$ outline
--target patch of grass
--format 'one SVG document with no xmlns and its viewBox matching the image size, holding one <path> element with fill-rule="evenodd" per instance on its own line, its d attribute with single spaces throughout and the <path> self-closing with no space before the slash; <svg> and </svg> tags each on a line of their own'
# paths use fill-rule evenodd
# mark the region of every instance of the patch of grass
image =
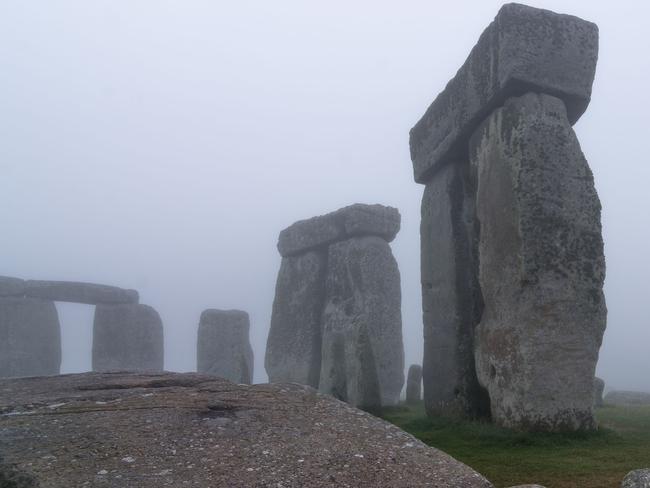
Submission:
<svg viewBox="0 0 650 488">
<path fill-rule="evenodd" d="M 570 433 L 526 433 L 500 428 L 486 422 L 461 421 L 444 418 L 426 418 L 423 405 L 419 404 L 415 406 L 401 406 L 383 410 L 383 418 L 405 430 L 429 445 L 440 449 L 475 469 L 493 482 L 497 488 L 501 488 L 519 484 L 537 483 L 549 488 L 609 488 L 618 487 L 625 474 L 631 470 L 650 466 L 650 406 L 628 407 L 607 406 L 595 411 L 600 427 L 597 431 Z"/>
</svg>

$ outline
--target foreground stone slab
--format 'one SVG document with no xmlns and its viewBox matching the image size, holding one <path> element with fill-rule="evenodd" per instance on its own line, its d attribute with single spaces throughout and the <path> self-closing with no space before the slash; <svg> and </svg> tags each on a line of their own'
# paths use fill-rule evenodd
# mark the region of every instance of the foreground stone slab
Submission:
<svg viewBox="0 0 650 488">
<path fill-rule="evenodd" d="M 491 484 L 478 473 L 435 448 L 430 448 L 395 426 L 307 387 L 293 384 L 242 386 L 210 375 L 168 373 L 152 374 L 104 373 L 87 373 L 46 378 L 0 380 L 0 476 L 23 476 L 37 486 L 91 486 L 157 488 L 163 486 L 242 487 L 330 487 L 334 486 L 490 488 Z"/>
<path fill-rule="evenodd" d="M 57 311 L 53 302 L 31 298 L 15 297 L 2 297 L 0 301 L 0 377 L 38 376 L 59 374 L 61 361 L 61 343 L 60 326 Z"/>
<path fill-rule="evenodd" d="M 630 472 L 626 475 L 621 484 L 621 488 L 650 488 L 650 469 L 639 469 Z"/>
<path fill-rule="evenodd" d="M 236 310 L 224 310 L 208 309 L 201 314 L 197 340 L 197 372 L 202 373 L 216 375 L 233 382 L 241 384 L 248 384 L 252 383 L 254 365 L 253 351 L 249 339 L 250 321 L 247 312 Z"/>
<path fill-rule="evenodd" d="M 606 321 L 606 309 L 602 289 L 605 271 L 600 219 L 600 203 L 594 187 L 593 177 L 568 119 L 564 102 L 554 96 L 531 94 L 507 100 L 503 108 L 496 110 L 475 133 L 470 144 L 470 156 L 478 176 L 477 213 L 480 224 L 480 284 L 485 306 L 476 334 L 476 368 L 480 384 L 490 392 L 492 418 L 503 426 L 526 429 L 557 430 L 595 428 L 592 409 L 594 373 Z"/>
<path fill-rule="evenodd" d="M 0 276 L 0 297 L 5 296 L 23 296 L 25 293 L 25 283 L 22 279 L 4 276 Z"/>
<path fill-rule="evenodd" d="M 117 304 L 122 303 L 133 304 L 139 302 L 139 296 L 137 290 L 129 290 L 111 286 L 90 283 L 61 281 L 42 281 L 30 280 L 25 283 L 25 292 L 27 296 L 56 301 L 72 302 L 95 305 L 100 304 Z"/>
<path fill-rule="evenodd" d="M 280 233 L 278 245 L 278 250 L 283 257 L 297 255 L 307 251 L 325 247 L 330 244 L 355 236 L 373 235 L 381 237 L 389 242 L 394 239 L 400 228 L 400 216 L 397 209 L 381 205 L 354 204 L 331 213 L 305 220 L 298 221 Z"/>
<path fill-rule="evenodd" d="M 120 304 L 116 305 L 96 305 L 93 329 L 92 366 L 94 371 L 129 370 L 158 371 L 163 370 L 164 358 L 164 345 L 162 321 L 157 311 L 148 305 L 136 304 Z"/>
<path fill-rule="evenodd" d="M 421 365 L 414 364 L 409 367 L 407 378 L 406 399 L 406 403 L 415 404 L 421 400 L 422 370 Z"/>
<path fill-rule="evenodd" d="M 404 381 L 404 357 L 402 337 L 400 277 L 398 267 L 387 242 L 379 237 L 371 236 L 351 239 L 329 246 L 326 286 L 326 298 L 322 321 L 323 332 L 322 343 L 322 359 L 319 389 L 353 405 L 368 409 L 397 404 Z"/>
<path fill-rule="evenodd" d="M 425 183 L 440 165 L 458 158 L 465 159 L 468 138 L 485 117 L 508 98 L 534 92 L 552 94 L 562 99 L 566 106 L 569 123 L 574 124 L 585 110 L 590 100 L 598 52 L 598 29 L 596 25 L 573 16 L 557 14 L 549 11 L 511 3 L 503 6 L 494 20 L 483 33 L 467 59 L 456 75 L 439 95 L 409 134 L 415 181 Z"/>
<path fill-rule="evenodd" d="M 270 382 L 294 382 L 318 388 L 321 364 L 321 317 L 325 299 L 325 281 L 327 257 L 325 252 L 310 251 L 298 256 L 283 258 L 277 280 L 270 328 L 267 343 L 265 359 L 265 366 Z"/>
<path fill-rule="evenodd" d="M 606 394 L 603 400 L 605 404 L 611 405 L 628 406 L 633 406 L 650 405 L 650 393 L 646 392 L 626 391 L 611 391 Z"/>
<path fill-rule="evenodd" d="M 481 293 L 478 281 L 478 230 L 475 219 L 475 187 L 470 172 L 469 162 L 446 164 L 426 186 L 422 197 L 420 234 L 421 240 L 421 275 L 424 339 L 423 373 L 425 410 L 429 416 L 476 417 L 484 415 L 489 409 L 489 402 L 479 386 L 474 365 L 474 331 L 480 320 L 482 309 Z"/>
</svg>

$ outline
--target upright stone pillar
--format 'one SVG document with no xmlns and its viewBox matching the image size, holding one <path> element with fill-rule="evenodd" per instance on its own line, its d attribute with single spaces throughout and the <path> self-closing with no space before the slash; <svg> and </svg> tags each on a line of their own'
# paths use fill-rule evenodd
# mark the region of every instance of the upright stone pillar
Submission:
<svg viewBox="0 0 650 488">
<path fill-rule="evenodd" d="M 590 410 L 592 378 L 605 322 L 605 309 L 602 294 L 603 261 L 598 202 L 590 173 L 571 128 L 589 105 L 598 51 L 598 27 L 579 18 L 516 4 L 506 4 L 483 33 L 463 65 L 410 132 L 410 146 L 415 180 L 426 185 L 422 203 L 421 246 L 423 312 L 425 345 L 423 370 L 425 407 L 429 415 L 478 416 L 488 410 L 498 423 L 514 427 L 552 430 L 589 428 L 594 425 Z"/>
<path fill-rule="evenodd" d="M 98 304 L 95 311 L 93 332 L 92 361 L 93 371 L 124 370 L 138 370 L 159 371 L 163 370 L 164 362 L 164 345 L 162 321 L 157 311 L 148 305 L 136 304 L 124 304 L 108 305 Z"/>
<path fill-rule="evenodd" d="M 409 367 L 407 379 L 406 399 L 407 404 L 417 404 L 421 400 L 422 382 L 422 368 L 419 364 L 414 364 Z"/>
<path fill-rule="evenodd" d="M 476 132 L 470 144 L 470 155 L 478 173 L 477 213 L 481 228 L 480 249 L 481 264 L 479 278 L 485 304 L 483 316 L 477 331 L 476 358 L 479 381 L 489 390 L 493 417 L 502 425 L 519 428 L 528 427 L 549 430 L 589 428 L 595 427 L 592 411 L 594 373 L 606 321 L 606 309 L 602 291 L 605 269 L 600 219 L 600 203 L 594 187 L 593 177 L 569 122 L 564 103 L 556 97 L 533 93 L 507 100 L 504 107 L 495 111 Z"/>
<path fill-rule="evenodd" d="M 329 246 L 328 271 L 326 281 L 326 301 L 323 313 L 323 336 L 320 390 L 358 407 L 372 409 L 397 403 L 404 381 L 403 371 L 404 363 L 401 323 L 401 300 L 400 277 L 398 267 L 387 242 L 379 237 L 370 236 L 350 239 Z"/>
<path fill-rule="evenodd" d="M 216 375 L 238 384 L 252 384 L 254 363 L 253 351 L 249 341 L 250 320 L 247 313 L 239 310 L 224 310 L 208 309 L 201 314 L 197 340 L 197 372 Z"/>
<path fill-rule="evenodd" d="M 11 297 L 0 297 L 0 377 L 37 376 L 59 374 L 61 361 L 61 341 L 60 326 L 57 311 L 52 301 L 17 296 Z"/>
</svg>

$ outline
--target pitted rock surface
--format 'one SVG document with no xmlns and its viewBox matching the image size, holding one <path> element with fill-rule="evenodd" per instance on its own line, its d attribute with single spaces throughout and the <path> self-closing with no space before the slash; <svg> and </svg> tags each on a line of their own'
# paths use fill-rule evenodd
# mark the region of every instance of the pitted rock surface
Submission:
<svg viewBox="0 0 650 488">
<path fill-rule="evenodd" d="M 238 487 L 390 487 L 487 488 L 492 486 L 485 478 L 439 450 L 428 447 L 394 426 L 305 386 L 290 384 L 243 386 L 218 378 L 193 373 L 175 374 L 86 373 L 53 377 L 0 380 L 0 476 L 23 477 L 27 486 L 50 488 L 78 486 L 135 487 L 187 486 Z"/>
<path fill-rule="evenodd" d="M 410 144 L 415 180 L 425 184 L 439 166 L 466 154 L 466 142 L 472 132 L 488 114 L 510 97 L 523 95 L 527 92 L 547 93 L 561 98 L 567 107 L 568 120 L 574 124 L 585 110 L 590 100 L 598 53 L 598 29 L 596 25 L 576 17 L 513 3 L 503 6 L 492 23 L 486 28 L 465 62 L 456 75 L 434 101 L 410 132 Z"/>
<path fill-rule="evenodd" d="M 621 484 L 621 488 L 650 488 L 650 469 L 639 469 L 630 472 L 626 475 Z"/>
<path fill-rule="evenodd" d="M 393 240 L 399 231 L 401 219 L 399 212 L 396 208 L 376 204 L 372 205 L 357 203 L 327 214 L 296 222 L 279 233 L 278 250 L 283 257 L 297 255 L 311 250 L 324 248 L 330 244 L 356 236 L 378 236 L 389 242 Z"/>
</svg>

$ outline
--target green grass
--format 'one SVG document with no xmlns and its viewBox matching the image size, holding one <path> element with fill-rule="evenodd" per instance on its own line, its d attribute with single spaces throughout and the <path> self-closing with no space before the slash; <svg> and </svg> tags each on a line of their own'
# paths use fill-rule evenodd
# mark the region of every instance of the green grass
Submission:
<svg viewBox="0 0 650 488">
<path fill-rule="evenodd" d="M 413 407 L 397 407 L 383 411 L 383 418 L 412 434 L 427 444 L 440 449 L 475 469 L 493 482 L 497 488 L 507 487 L 518 484 L 537 483 L 549 488 L 614 488 L 620 486 L 621 480 L 630 470 L 650 466 L 650 406 L 638 407 L 619 407 L 607 406 L 596 411 L 600 426 L 599 430 L 592 432 L 550 434 L 546 433 L 524 433 L 500 428 L 485 422 L 456 421 L 443 418 L 428 419 L 421 404 Z"/>
</svg>

